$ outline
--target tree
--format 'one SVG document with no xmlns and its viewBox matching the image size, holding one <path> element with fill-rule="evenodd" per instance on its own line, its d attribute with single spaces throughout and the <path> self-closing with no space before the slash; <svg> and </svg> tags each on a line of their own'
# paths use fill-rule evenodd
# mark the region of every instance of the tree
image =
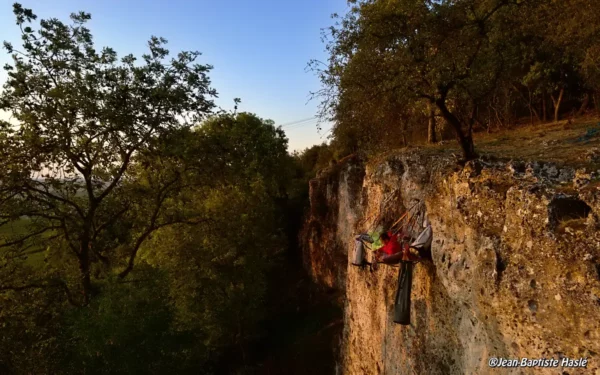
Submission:
<svg viewBox="0 0 600 375">
<path fill-rule="evenodd" d="M 471 159 L 476 156 L 472 138 L 472 131 L 480 100 L 493 89 L 502 69 L 502 49 L 493 37 L 496 33 L 494 20 L 499 13 L 519 2 L 507 0 L 487 1 L 480 0 L 456 1 L 391 1 L 365 0 L 351 2 L 355 5 L 336 27 L 330 28 L 330 41 L 327 47 L 330 55 L 327 67 L 320 72 L 322 83 L 326 88 L 320 93 L 326 95 L 322 105 L 323 110 L 338 117 L 340 113 L 360 102 L 380 101 L 397 102 L 396 108 L 412 107 L 423 101 L 435 105 L 444 119 L 454 130 L 465 159 Z"/>
<path fill-rule="evenodd" d="M 64 265 L 53 274 L 15 284 L 0 275 L 0 290 L 47 287 L 65 289 L 73 303 L 88 304 L 93 291 L 91 269 L 98 262 L 109 264 L 121 249 L 128 260 L 121 275 L 126 276 L 131 269 L 139 247 L 158 228 L 176 222 L 173 215 L 163 215 L 165 204 L 182 189 L 178 169 L 167 171 L 151 182 L 136 180 L 138 172 L 149 166 L 142 163 L 149 154 L 156 160 L 162 157 L 152 154 L 172 133 L 189 127 L 207 115 L 213 107 L 211 97 L 215 95 L 207 74 L 212 67 L 195 63 L 199 52 L 182 52 L 170 59 L 164 38 L 152 37 L 148 44 L 149 52 L 139 61 L 131 54 L 119 60 L 115 51 L 107 47 L 97 52 L 90 31 L 84 26 L 91 16 L 83 12 L 71 15 L 72 23 L 68 25 L 56 19 L 41 20 L 37 32 L 30 26 L 36 17 L 31 10 L 15 3 L 14 13 L 22 33 L 22 49 L 16 49 L 6 41 L 4 45 L 13 58 L 13 65 L 7 65 L 8 79 L 0 96 L 0 109 L 9 112 L 18 123 L 14 125 L 4 121 L 0 125 L 0 224 L 22 223 L 24 232 L 4 239 L 0 246 L 4 260 L 22 261 L 28 249 L 50 250 Z M 147 221 L 132 227 L 130 233 L 122 233 L 125 243 L 107 239 L 114 235 L 115 223 L 142 208 L 148 212 Z M 72 260 L 76 260 L 79 276 L 75 281 L 67 274 L 72 267 Z M 80 284 L 81 299 L 69 292 L 74 284 Z M 153 186 L 136 197 L 145 184 Z"/>
<path fill-rule="evenodd" d="M 301 152 L 297 152 L 293 155 L 297 164 L 302 168 L 302 175 L 306 176 L 307 180 L 315 177 L 318 171 L 330 165 L 334 157 L 330 146 L 325 143 L 319 145 L 315 145 L 305 149 Z"/>
<path fill-rule="evenodd" d="M 209 164 L 218 165 L 220 175 L 227 181 L 233 181 L 237 183 L 244 181 L 250 182 L 260 180 L 264 183 L 271 197 L 280 197 L 285 194 L 285 188 L 290 176 L 289 167 L 291 160 L 287 152 L 288 141 L 283 130 L 274 126 L 274 122 L 270 120 L 265 120 L 251 113 L 242 112 L 231 114 L 225 113 L 210 118 L 198 127 L 196 131 L 205 144 L 205 149 L 212 148 Z"/>
<path fill-rule="evenodd" d="M 559 2 L 541 2 L 524 25 L 527 35 L 541 35 L 541 42 L 536 47 L 538 58 L 531 73 L 535 77 L 546 78 L 541 82 L 549 87 L 549 91 L 554 107 L 554 120 L 557 121 L 563 97 L 568 94 L 582 102 L 578 112 L 582 113 L 588 105 L 590 100 L 599 89 L 596 73 L 598 65 L 598 35 L 600 35 L 600 18 L 597 12 L 592 11 L 593 6 L 589 1 L 581 0 L 570 0 Z"/>
<path fill-rule="evenodd" d="M 428 135 L 427 139 L 428 143 L 433 144 L 437 142 L 436 133 L 435 107 L 432 103 L 428 103 Z"/>
<path fill-rule="evenodd" d="M 92 300 L 86 308 L 70 310 L 64 313 L 62 330 L 55 339 L 62 347 L 57 351 L 58 363 L 47 373 L 78 374 L 84 372 L 88 374 L 163 374 L 170 371 L 178 373 L 189 373 L 190 363 L 203 360 L 205 356 L 200 345 L 196 344 L 193 331 L 188 328 L 175 330 L 174 306 L 169 303 L 169 289 L 166 274 L 157 269 L 145 267 L 139 269 L 136 280 L 140 279 L 144 282 L 119 283 L 116 279 L 104 281 L 102 294 Z M 195 373 L 207 373 L 196 369 Z"/>
<path fill-rule="evenodd" d="M 249 345 L 262 334 L 258 324 L 264 317 L 267 272 L 280 261 L 279 256 L 286 247 L 285 224 L 281 202 L 287 195 L 291 157 L 287 153 L 287 140 L 281 128 L 276 128 L 271 120 L 264 120 L 250 113 L 225 114 L 211 117 L 188 136 L 203 144 L 202 151 L 210 150 L 210 156 L 202 164 L 214 171 L 209 177 L 215 184 L 197 187 L 186 202 L 187 208 L 211 219 L 209 225 L 198 227 L 182 225 L 166 227 L 141 249 L 145 261 L 164 270 L 169 276 L 170 296 L 174 306 L 178 325 L 193 330 L 213 361 L 217 361 L 225 351 L 232 349 L 237 359 L 225 358 L 229 364 L 239 361 L 245 364 Z M 192 159 L 203 154 L 191 154 Z"/>
</svg>

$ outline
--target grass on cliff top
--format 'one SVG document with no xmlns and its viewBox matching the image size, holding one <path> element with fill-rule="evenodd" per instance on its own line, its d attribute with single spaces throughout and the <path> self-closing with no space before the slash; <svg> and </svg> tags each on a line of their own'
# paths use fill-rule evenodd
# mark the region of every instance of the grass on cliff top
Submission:
<svg viewBox="0 0 600 375">
<path fill-rule="evenodd" d="M 511 158 L 525 160 L 535 160 L 552 162 L 576 167 L 587 166 L 591 164 L 586 158 L 586 152 L 595 147 L 600 147 L 600 118 L 584 118 L 574 121 L 563 121 L 556 123 L 522 126 L 494 134 L 484 134 L 474 139 L 482 154 L 487 154 L 501 158 Z"/>
<path fill-rule="evenodd" d="M 519 125 L 506 129 L 489 133 L 479 132 L 474 134 L 475 149 L 479 155 L 495 157 L 504 160 L 513 160 L 551 162 L 560 165 L 569 166 L 578 168 L 583 167 L 594 169 L 600 169 L 600 163 L 593 163 L 586 159 L 586 153 L 591 149 L 596 147 L 600 149 L 600 118 L 594 117 L 587 117 L 569 121 L 567 120 L 551 123 L 531 125 Z M 439 144 L 421 146 L 420 149 L 425 153 L 431 156 L 449 156 L 454 153 L 459 158 L 463 156 L 455 140 L 445 140 Z"/>
</svg>

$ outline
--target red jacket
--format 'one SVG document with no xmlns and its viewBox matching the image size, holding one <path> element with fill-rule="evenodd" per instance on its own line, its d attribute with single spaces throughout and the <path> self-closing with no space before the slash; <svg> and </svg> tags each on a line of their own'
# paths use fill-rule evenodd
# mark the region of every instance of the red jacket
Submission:
<svg viewBox="0 0 600 375">
<path fill-rule="evenodd" d="M 392 234 L 388 232 L 390 239 L 387 244 L 384 245 L 380 250 L 388 255 L 392 255 L 397 253 L 401 251 L 402 249 L 400 244 L 398 241 L 397 235 L 392 235 Z"/>
</svg>

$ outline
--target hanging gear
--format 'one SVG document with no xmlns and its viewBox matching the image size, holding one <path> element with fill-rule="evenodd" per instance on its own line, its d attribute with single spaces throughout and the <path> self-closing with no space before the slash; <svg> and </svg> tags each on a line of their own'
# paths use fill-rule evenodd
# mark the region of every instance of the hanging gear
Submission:
<svg viewBox="0 0 600 375">
<path fill-rule="evenodd" d="M 423 258 L 431 259 L 432 255 L 431 254 L 431 246 L 433 235 L 431 226 L 428 222 L 423 230 L 411 244 L 410 247 L 416 249 L 422 259 Z"/>
<path fill-rule="evenodd" d="M 362 266 L 363 264 L 365 251 L 364 250 L 364 245 L 362 241 L 358 236 L 355 240 L 354 252 L 353 254 L 352 261 L 352 265 L 357 266 Z"/>
<path fill-rule="evenodd" d="M 361 219 L 362 224 L 366 226 L 373 218 L 375 218 L 367 231 L 367 233 L 372 233 L 375 229 L 374 227 L 375 223 L 378 223 L 382 215 L 382 209 L 385 205 L 388 202 L 394 197 L 398 189 L 394 189 L 394 190 L 387 194 L 387 196 L 381 201 L 379 205 L 379 209 L 366 218 L 362 220 Z"/>
<path fill-rule="evenodd" d="M 414 262 L 408 261 L 401 261 L 398 277 L 398 284 L 395 298 L 394 311 L 394 322 L 403 325 L 410 325 L 411 292 L 412 286 L 412 277 L 414 265 Z"/>
<path fill-rule="evenodd" d="M 402 238 L 399 242 L 402 251 L 385 257 L 381 262 L 391 266 L 399 268 L 397 288 L 394 305 L 394 322 L 403 325 L 410 325 L 410 315 L 413 266 L 423 258 L 431 258 L 426 254 L 432 242 L 432 229 L 425 212 L 424 202 L 417 200 L 401 217 L 392 224 L 390 231 L 393 237 L 399 234 Z M 368 265 L 372 272 L 378 269 L 379 262 L 375 256 L 372 263 L 365 261 L 366 251 L 377 251 L 366 245 L 376 243 L 371 235 L 363 233 L 355 237 L 355 244 L 352 256 L 352 265 L 363 268 Z M 381 205 L 375 221 L 376 223 L 381 215 Z M 375 213 L 365 221 L 368 222 Z M 390 196 L 385 201 L 390 200 Z"/>
<path fill-rule="evenodd" d="M 352 258 L 352 264 L 355 266 L 364 266 L 366 262 L 365 259 L 365 242 L 370 243 L 374 242 L 372 238 L 367 234 L 361 234 L 355 237 L 355 241 L 354 252 Z"/>
</svg>

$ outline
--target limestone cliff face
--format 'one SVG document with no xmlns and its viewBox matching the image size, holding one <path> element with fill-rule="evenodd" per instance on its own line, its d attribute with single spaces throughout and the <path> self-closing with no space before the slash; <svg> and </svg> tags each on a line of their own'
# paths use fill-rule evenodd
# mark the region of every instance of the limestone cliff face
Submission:
<svg viewBox="0 0 600 375">
<path fill-rule="evenodd" d="M 600 211 L 600 192 L 595 175 L 547 164 L 492 161 L 476 161 L 459 168 L 450 160 L 413 151 L 393 155 L 365 164 L 356 158 L 350 158 L 325 171 L 311 183 L 311 210 L 302 234 L 305 264 L 315 281 L 344 295 L 344 326 L 338 368 L 340 374 L 520 374 L 537 373 L 600 374 L 600 236 L 598 218 Z M 398 268 L 384 266 L 373 272 L 352 266 L 349 261 L 353 246 L 353 235 L 371 230 L 378 225 L 387 227 L 404 212 L 414 198 L 424 201 L 433 230 L 432 259 L 418 264 L 413 275 L 411 326 L 393 324 L 393 305 Z M 588 357 L 587 369 L 534 368 L 491 369 L 488 364 L 489 357 L 516 358 Z"/>
</svg>

